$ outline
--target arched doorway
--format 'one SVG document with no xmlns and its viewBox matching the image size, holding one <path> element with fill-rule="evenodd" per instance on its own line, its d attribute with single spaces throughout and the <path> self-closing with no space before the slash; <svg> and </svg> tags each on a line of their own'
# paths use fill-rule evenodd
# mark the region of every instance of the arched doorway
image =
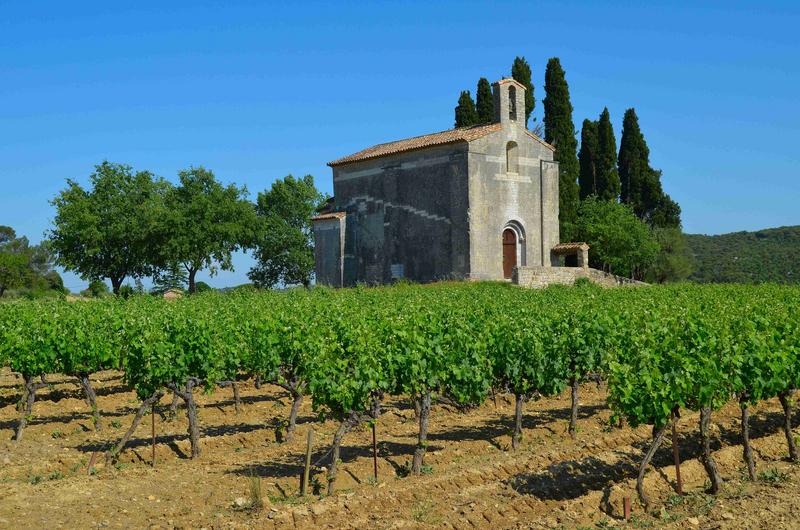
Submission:
<svg viewBox="0 0 800 530">
<path fill-rule="evenodd" d="M 506 228 L 503 232 L 502 236 L 503 246 L 503 277 L 506 279 L 511 279 L 513 270 L 517 265 L 517 234 L 512 228 Z"/>
</svg>

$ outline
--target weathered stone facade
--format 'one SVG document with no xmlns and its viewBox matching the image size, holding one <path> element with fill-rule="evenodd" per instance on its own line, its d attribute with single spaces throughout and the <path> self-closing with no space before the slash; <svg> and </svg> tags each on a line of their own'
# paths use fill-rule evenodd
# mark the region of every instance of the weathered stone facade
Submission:
<svg viewBox="0 0 800 530">
<path fill-rule="evenodd" d="M 509 279 L 514 266 L 552 266 L 551 249 L 559 243 L 558 220 L 558 165 L 553 159 L 554 148 L 525 129 L 524 86 L 511 79 L 503 79 L 493 85 L 496 114 L 495 123 L 450 131 L 378 145 L 330 163 L 333 170 L 334 201 L 330 210 L 315 219 L 317 282 L 337 286 L 386 283 L 402 278 L 423 282 L 447 279 Z"/>
</svg>

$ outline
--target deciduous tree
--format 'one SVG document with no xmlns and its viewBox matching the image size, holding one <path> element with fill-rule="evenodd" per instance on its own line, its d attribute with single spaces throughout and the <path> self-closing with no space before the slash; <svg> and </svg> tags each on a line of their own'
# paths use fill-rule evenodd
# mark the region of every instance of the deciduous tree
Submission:
<svg viewBox="0 0 800 530">
<path fill-rule="evenodd" d="M 248 276 L 257 286 L 272 287 L 280 283 L 287 285 L 294 284 L 310 285 L 314 267 L 312 217 L 317 209 L 327 198 L 315 188 L 313 176 L 309 175 L 297 180 L 291 174 L 283 179 L 275 181 L 270 190 L 259 193 L 257 200 L 256 211 L 259 218 L 260 233 L 255 243 L 254 256 L 258 263 L 249 271 Z"/>
<path fill-rule="evenodd" d="M 233 270 L 232 255 L 235 251 L 249 246 L 255 237 L 257 222 L 253 205 L 246 199 L 248 191 L 233 184 L 224 187 L 211 171 L 202 167 L 192 167 L 179 172 L 179 184 L 170 190 L 165 199 L 169 213 L 162 228 L 167 237 L 161 256 L 161 264 L 179 263 L 187 270 L 189 294 L 196 291 L 196 273 L 209 267 L 212 276 L 219 270 Z"/>
<path fill-rule="evenodd" d="M 649 227 L 635 216 L 630 207 L 613 201 L 607 201 L 590 197 L 580 203 L 577 227 L 577 238 L 590 244 L 590 266 L 619 275 L 642 280 L 645 272 L 653 263 L 660 248 Z"/>
<path fill-rule="evenodd" d="M 147 171 L 134 172 L 130 166 L 103 161 L 90 177 L 91 188 L 87 190 L 73 180 L 67 180 L 67 186 L 51 203 L 56 209 L 54 225 L 49 234 L 50 247 L 55 254 L 57 263 L 69 271 L 75 271 L 84 279 L 109 279 L 112 285 L 113 291 L 117 295 L 124 280 L 129 277 L 139 278 L 153 273 L 159 242 L 155 228 L 164 214 L 163 197 L 167 184 Z"/>
</svg>

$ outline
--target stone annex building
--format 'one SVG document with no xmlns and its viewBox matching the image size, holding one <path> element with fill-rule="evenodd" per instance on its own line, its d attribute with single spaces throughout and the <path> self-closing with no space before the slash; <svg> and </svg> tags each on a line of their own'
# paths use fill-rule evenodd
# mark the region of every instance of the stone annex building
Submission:
<svg viewBox="0 0 800 530">
<path fill-rule="evenodd" d="M 418 282 L 452 279 L 496 280 L 511 279 L 517 266 L 540 271 L 558 264 L 558 255 L 565 251 L 578 252 L 579 263 L 585 267 L 583 246 L 559 244 L 559 192 L 558 163 L 554 161 L 554 148 L 525 128 L 524 85 L 507 78 L 493 83 L 495 123 L 450 130 L 377 145 L 329 163 L 333 171 L 334 197 L 313 221 L 317 283 L 335 286 L 388 283 L 403 278 Z"/>
</svg>

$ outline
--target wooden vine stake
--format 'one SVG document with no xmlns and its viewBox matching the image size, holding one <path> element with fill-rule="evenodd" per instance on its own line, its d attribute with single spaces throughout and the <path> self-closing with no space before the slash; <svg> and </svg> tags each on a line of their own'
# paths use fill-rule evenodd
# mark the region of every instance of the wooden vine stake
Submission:
<svg viewBox="0 0 800 530">
<path fill-rule="evenodd" d="M 374 478 L 376 485 L 378 481 L 378 466 L 377 453 L 376 430 L 376 421 L 373 420 L 372 425 L 372 436 L 373 452 L 374 474 Z"/>
<path fill-rule="evenodd" d="M 307 493 L 310 474 L 311 461 L 311 457 L 313 444 L 313 429 L 309 428 L 308 432 L 307 441 L 307 445 L 305 459 L 305 463 L 302 480 L 301 481 L 301 490 L 300 492 L 301 496 L 305 496 Z"/>
<path fill-rule="evenodd" d="M 672 442 L 674 463 L 676 472 L 676 493 L 679 495 L 683 495 L 682 481 L 680 467 L 680 459 L 678 442 L 677 431 L 677 420 L 678 418 L 674 410 L 672 416 Z"/>
<path fill-rule="evenodd" d="M 151 420 L 152 452 L 152 467 L 155 468 L 156 462 L 156 441 L 155 418 L 155 404 L 152 405 L 151 412 Z"/>
<path fill-rule="evenodd" d="M 630 496 L 625 496 L 623 499 L 623 504 L 624 518 L 626 522 L 630 519 L 631 511 L 631 500 Z"/>
</svg>

